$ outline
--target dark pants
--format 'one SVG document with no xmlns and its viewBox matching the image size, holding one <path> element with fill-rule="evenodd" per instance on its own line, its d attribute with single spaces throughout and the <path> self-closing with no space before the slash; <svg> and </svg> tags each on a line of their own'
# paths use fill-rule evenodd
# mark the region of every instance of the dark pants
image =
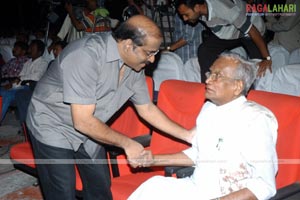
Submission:
<svg viewBox="0 0 300 200">
<path fill-rule="evenodd" d="M 251 59 L 256 58 L 260 59 L 261 58 L 261 54 L 259 50 L 251 38 L 247 38 L 245 37 L 237 39 L 231 40 L 226 40 L 220 39 L 216 36 L 214 34 L 210 34 L 210 36 L 199 46 L 198 51 L 198 59 L 201 69 L 201 82 L 205 83 L 206 79 L 205 73 L 209 71 L 209 69 L 213 63 L 222 52 L 233 49 L 237 47 L 243 47 L 246 51 L 248 55 Z"/>
<path fill-rule="evenodd" d="M 18 90 L 15 95 L 15 100 L 19 117 L 19 119 L 21 123 L 25 122 L 28 108 L 29 102 L 30 104 L 31 97 L 33 93 L 33 90 Z"/>
<path fill-rule="evenodd" d="M 43 194 L 45 200 L 75 200 L 75 165 L 71 163 L 64 163 L 64 161 L 69 161 L 75 159 L 74 162 L 87 160 L 89 164 L 77 164 L 83 185 L 83 190 L 82 195 L 84 200 L 112 200 L 112 195 L 110 189 L 110 184 L 111 186 L 109 171 L 107 164 L 96 164 L 96 161 L 100 161 L 106 158 L 106 154 L 104 148 L 101 149 L 94 163 L 84 149 L 82 144 L 77 152 L 66 149 L 49 146 L 42 143 L 37 140 L 30 134 L 30 136 L 33 147 L 35 159 L 42 159 L 39 161 L 48 161 L 44 159 L 50 159 L 63 162 L 59 164 L 41 163 L 36 162 L 37 170 L 39 179 Z"/>
</svg>

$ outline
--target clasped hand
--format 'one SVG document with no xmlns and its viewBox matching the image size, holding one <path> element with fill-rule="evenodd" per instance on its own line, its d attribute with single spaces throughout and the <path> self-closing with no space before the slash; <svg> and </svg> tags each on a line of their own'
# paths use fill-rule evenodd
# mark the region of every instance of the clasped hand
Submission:
<svg viewBox="0 0 300 200">
<path fill-rule="evenodd" d="M 152 165 L 154 161 L 153 156 L 151 151 L 147 150 L 145 150 L 143 146 L 140 144 L 132 140 L 131 141 L 125 149 L 126 156 L 129 163 L 133 168 L 140 167 L 147 167 Z"/>
<path fill-rule="evenodd" d="M 143 150 L 139 156 L 135 158 L 128 159 L 130 165 L 135 168 L 138 167 L 147 167 L 151 166 L 154 162 L 153 156 L 151 151 L 147 150 Z"/>
</svg>

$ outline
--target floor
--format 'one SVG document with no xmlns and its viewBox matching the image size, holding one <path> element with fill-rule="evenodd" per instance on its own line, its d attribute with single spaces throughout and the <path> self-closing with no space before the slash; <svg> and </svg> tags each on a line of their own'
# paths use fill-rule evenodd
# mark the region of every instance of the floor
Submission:
<svg viewBox="0 0 300 200">
<path fill-rule="evenodd" d="M 0 128 L 0 200 L 43 200 L 40 190 L 39 186 L 37 184 L 37 179 L 34 177 L 15 169 L 10 161 L 9 156 L 10 147 L 16 143 L 24 141 L 24 137 L 22 133 L 20 127 L 19 122 L 13 110 L 11 110 L 6 116 Z"/>
</svg>

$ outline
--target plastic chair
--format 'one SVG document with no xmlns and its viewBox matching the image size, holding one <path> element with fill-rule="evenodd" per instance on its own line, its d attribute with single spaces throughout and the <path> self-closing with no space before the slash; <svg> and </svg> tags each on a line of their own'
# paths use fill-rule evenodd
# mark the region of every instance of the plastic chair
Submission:
<svg viewBox="0 0 300 200">
<path fill-rule="evenodd" d="M 248 95 L 248 99 L 256 102 L 266 107 L 272 111 L 277 118 L 279 127 L 278 128 L 277 146 L 276 146 L 278 157 L 278 173 L 276 177 L 276 185 L 278 189 L 291 184 L 295 182 L 300 181 L 300 166 L 299 162 L 300 156 L 300 98 L 298 97 L 287 95 L 268 92 L 252 90 Z"/>
<path fill-rule="evenodd" d="M 290 54 L 289 60 L 289 64 L 300 64 L 300 48 L 293 50 Z"/>
<path fill-rule="evenodd" d="M 32 147 L 30 141 L 28 137 L 28 131 L 25 123 L 22 123 L 22 127 L 25 137 L 25 142 L 20 143 L 13 145 L 10 149 L 10 158 L 15 168 L 20 170 L 33 176 L 37 177 L 36 165 L 35 162 Z M 82 182 L 78 171 L 76 166 L 75 165 L 76 181 L 76 188 L 75 186 L 77 196 L 81 196 L 80 194 L 83 188 Z"/>
<path fill-rule="evenodd" d="M 161 83 L 157 105 L 168 117 L 189 130 L 194 127 L 196 123 L 196 118 L 205 101 L 205 85 L 201 83 L 189 82 L 177 80 L 167 80 Z M 132 192 L 142 183 L 149 178 L 155 175 L 164 175 L 164 167 L 153 167 L 148 169 L 148 172 L 143 172 L 117 177 L 112 179 L 112 185 L 111 189 L 115 200 L 126 200 Z M 163 153 L 172 153 L 180 151 L 189 147 L 189 145 L 176 139 L 171 137 L 164 133 L 155 130 L 152 134 L 150 145 L 150 148 L 154 154 Z"/>
<path fill-rule="evenodd" d="M 293 64 L 287 65 L 277 70 L 274 74 L 271 87 L 271 92 L 292 95 L 296 96 L 300 96 L 300 63 L 298 64 Z"/>
<path fill-rule="evenodd" d="M 154 88 L 155 92 L 160 90 L 160 85 L 163 81 L 168 80 L 174 79 L 179 80 L 184 80 L 183 69 L 183 63 L 180 57 L 175 53 L 166 51 L 161 53 L 161 56 L 158 62 L 157 66 L 153 72 Z"/>
</svg>

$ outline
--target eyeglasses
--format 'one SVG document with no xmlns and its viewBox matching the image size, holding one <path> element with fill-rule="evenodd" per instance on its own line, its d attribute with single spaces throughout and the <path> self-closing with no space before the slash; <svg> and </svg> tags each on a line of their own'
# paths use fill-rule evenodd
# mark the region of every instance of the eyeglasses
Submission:
<svg viewBox="0 0 300 200">
<path fill-rule="evenodd" d="M 159 49 L 155 51 L 148 51 L 139 46 L 145 53 L 146 54 L 148 59 L 151 57 L 156 55 L 160 50 Z"/>
<path fill-rule="evenodd" d="M 232 78 L 225 76 L 219 72 L 213 72 L 215 73 L 207 72 L 206 71 L 205 75 L 207 79 L 211 79 L 212 81 L 216 81 L 220 79 L 234 80 L 238 80 L 239 79 L 233 78 Z"/>
</svg>

